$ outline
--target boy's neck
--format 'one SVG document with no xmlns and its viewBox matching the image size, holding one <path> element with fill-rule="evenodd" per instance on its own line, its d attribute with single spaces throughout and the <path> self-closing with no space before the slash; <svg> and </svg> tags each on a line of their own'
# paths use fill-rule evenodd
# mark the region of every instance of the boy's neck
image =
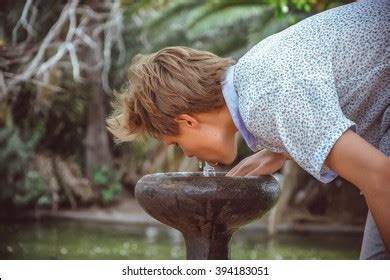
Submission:
<svg viewBox="0 0 390 280">
<path fill-rule="evenodd" d="M 238 130 L 234 123 L 231 115 L 229 110 L 228 109 L 226 105 L 223 105 L 223 106 L 220 113 L 221 115 L 221 119 L 223 119 L 226 126 L 228 132 L 232 133 L 234 135 Z"/>
<path fill-rule="evenodd" d="M 205 114 L 203 115 L 206 119 L 206 121 L 225 131 L 226 136 L 230 135 L 234 136 L 238 130 L 235 125 L 232 118 L 230 113 L 226 105 L 223 105 L 223 106 Z"/>
</svg>

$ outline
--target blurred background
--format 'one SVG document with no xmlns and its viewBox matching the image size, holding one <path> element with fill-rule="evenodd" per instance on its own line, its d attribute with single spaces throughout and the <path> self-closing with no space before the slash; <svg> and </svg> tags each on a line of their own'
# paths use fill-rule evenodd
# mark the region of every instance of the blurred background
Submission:
<svg viewBox="0 0 390 280">
<path fill-rule="evenodd" d="M 184 245 L 181 235 L 147 216 L 134 199 L 133 190 L 138 179 L 149 172 L 199 171 L 197 160 L 188 158 L 176 147 L 164 146 L 152 139 L 115 145 L 105 126 L 105 120 L 110 112 L 113 93 L 126 85 L 129 62 L 136 53 L 148 54 L 167 46 L 182 45 L 212 52 L 224 57 L 230 56 L 237 60 L 251 47 L 266 37 L 282 30 L 307 17 L 351 1 L 305 0 L 155 0 L 71 0 L 67 1 L 41 0 L 1 0 L 0 5 L 0 259 L 181 259 L 185 258 Z M 319 183 L 290 160 L 276 175 L 282 187 L 282 196 L 276 207 L 259 222 L 247 226 L 234 236 L 232 246 L 232 259 L 358 259 L 367 208 L 363 197 L 354 186 L 339 178 L 327 185 Z M 237 162 L 252 154 L 241 139 Z M 220 166 L 219 170 L 229 170 L 232 166 Z"/>
</svg>

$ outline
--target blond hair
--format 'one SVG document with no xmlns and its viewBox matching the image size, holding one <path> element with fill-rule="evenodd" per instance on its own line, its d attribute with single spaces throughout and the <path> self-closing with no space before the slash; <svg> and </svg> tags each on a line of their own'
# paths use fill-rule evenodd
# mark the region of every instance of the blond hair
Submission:
<svg viewBox="0 0 390 280">
<path fill-rule="evenodd" d="M 140 136 L 147 135 L 159 139 L 163 136 L 174 136 L 179 135 L 179 128 L 177 123 L 174 119 L 181 114 L 204 113 L 220 107 L 225 103 L 221 91 L 221 81 L 224 77 L 225 69 L 235 62 L 230 58 L 222 58 L 209 52 L 196 50 L 186 47 L 168 47 L 149 55 L 136 55 L 129 68 L 128 76 L 129 82 L 127 87 L 122 94 L 115 94 L 116 98 L 113 104 L 114 110 L 111 116 L 107 119 L 108 129 L 115 137 L 118 142 L 130 141 Z"/>
</svg>

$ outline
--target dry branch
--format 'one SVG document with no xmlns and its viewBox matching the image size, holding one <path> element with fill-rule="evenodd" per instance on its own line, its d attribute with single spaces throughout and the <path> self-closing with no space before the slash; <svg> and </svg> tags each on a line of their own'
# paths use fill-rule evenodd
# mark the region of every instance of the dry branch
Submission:
<svg viewBox="0 0 390 280">
<path fill-rule="evenodd" d="M 108 0 L 104 1 L 97 12 L 88 6 L 80 4 L 80 0 L 69 0 L 63 8 L 58 18 L 41 41 L 34 44 L 27 44 L 36 33 L 35 22 L 40 13 L 38 2 L 33 0 L 28 0 L 25 4 L 21 15 L 12 32 L 12 44 L 1 51 L 0 72 L 0 100 L 19 89 L 19 85 L 25 82 L 29 82 L 39 86 L 52 87 L 45 84 L 45 78 L 51 69 L 55 67 L 64 71 L 71 71 L 74 81 L 83 83 L 82 71 L 94 72 L 99 71 L 101 82 L 106 93 L 111 93 L 108 77 L 112 64 L 112 49 L 117 47 L 119 54 L 117 63 L 122 63 L 125 56 L 125 49 L 122 35 L 123 31 L 123 14 L 119 0 Z M 96 65 L 89 65 L 82 54 L 86 51 L 98 54 L 100 63 Z M 25 41 L 19 43 L 18 35 L 22 26 L 27 31 L 27 37 Z M 92 29 L 88 27 L 92 21 L 99 22 L 99 27 Z M 101 46 L 92 38 L 103 37 L 103 45 Z M 6 69 L 13 69 L 5 73 Z M 65 29 L 67 34 L 62 34 Z"/>
</svg>

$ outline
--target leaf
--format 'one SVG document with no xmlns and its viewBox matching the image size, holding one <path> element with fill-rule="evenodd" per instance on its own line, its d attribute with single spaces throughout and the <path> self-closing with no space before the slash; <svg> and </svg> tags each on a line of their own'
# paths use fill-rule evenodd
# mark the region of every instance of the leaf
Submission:
<svg viewBox="0 0 390 280">
<path fill-rule="evenodd" d="M 107 175 L 103 172 L 102 171 L 98 171 L 93 174 L 93 183 L 96 185 L 100 186 L 104 186 L 108 184 L 109 183 L 109 179 Z"/>
<path fill-rule="evenodd" d="M 208 1 L 203 5 L 198 8 L 189 19 L 188 23 L 187 28 L 190 29 L 200 22 L 204 20 L 208 17 L 218 13 L 222 13 L 226 12 L 229 13 L 229 10 L 240 10 L 244 13 L 248 13 L 251 9 L 255 12 L 258 12 L 259 9 L 267 3 L 267 1 L 256 1 L 250 0 L 244 1 L 246 0 L 238 1 L 221 1 L 215 0 L 213 1 Z M 247 8 L 249 5 L 249 11 Z"/>
<path fill-rule="evenodd" d="M 245 6 L 236 6 L 228 7 L 224 9 L 213 12 L 199 20 L 197 20 L 193 23 L 191 23 L 187 26 L 188 32 L 188 36 L 190 40 L 196 39 L 198 37 L 205 36 L 213 32 L 210 30 L 214 30 L 214 33 L 218 34 L 219 29 L 238 24 L 242 21 L 250 20 L 250 18 L 259 16 L 263 11 L 264 7 L 259 5 L 249 5 Z"/>
<path fill-rule="evenodd" d="M 167 26 L 172 26 L 175 22 L 182 21 L 187 17 L 189 12 L 205 2 L 204 0 L 201 1 L 197 0 L 182 0 L 180 1 L 174 1 L 170 3 L 174 3 L 173 4 L 161 12 L 157 17 L 145 25 L 145 30 L 149 37 L 153 37 L 157 36 L 157 34 L 161 32 L 161 30 L 167 29 Z"/>
<path fill-rule="evenodd" d="M 106 190 L 102 190 L 101 193 L 102 202 L 105 204 L 108 204 L 112 202 L 115 196 L 114 195 L 110 189 Z"/>
<path fill-rule="evenodd" d="M 50 196 L 44 195 L 40 197 L 37 202 L 37 205 L 42 206 L 50 206 L 51 204 L 51 199 L 48 197 Z"/>
</svg>

